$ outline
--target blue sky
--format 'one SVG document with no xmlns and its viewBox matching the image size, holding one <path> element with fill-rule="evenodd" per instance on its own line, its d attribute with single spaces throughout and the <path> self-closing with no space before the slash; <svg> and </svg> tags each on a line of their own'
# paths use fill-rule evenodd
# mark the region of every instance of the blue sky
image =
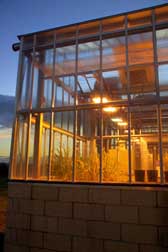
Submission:
<svg viewBox="0 0 168 252">
<path fill-rule="evenodd" d="M 138 9 L 161 4 L 168 3 L 168 0 L 97 0 L 60 0 L 12 0 L 0 0 L 0 22 L 1 26 L 0 33 L 1 46 L 0 53 L 0 94 L 13 95 L 15 94 L 15 92 L 18 59 L 18 53 L 13 52 L 11 48 L 12 44 L 17 41 L 17 35 L 55 27 L 101 17 Z"/>
</svg>

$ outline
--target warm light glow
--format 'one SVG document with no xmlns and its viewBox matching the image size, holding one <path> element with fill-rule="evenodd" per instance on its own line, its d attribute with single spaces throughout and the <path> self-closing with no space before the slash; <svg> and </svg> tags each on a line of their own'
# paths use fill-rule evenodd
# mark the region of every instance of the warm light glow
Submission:
<svg viewBox="0 0 168 252">
<path fill-rule="evenodd" d="M 127 122 L 118 122 L 118 125 L 121 126 L 127 126 Z"/>
<path fill-rule="evenodd" d="M 124 121 L 120 118 L 112 118 L 111 120 L 114 122 L 121 122 Z"/>
<path fill-rule="evenodd" d="M 109 112 L 116 112 L 116 108 L 114 107 L 107 107 L 102 109 L 104 110 L 102 111 Z"/>
<path fill-rule="evenodd" d="M 95 97 L 92 99 L 95 104 L 96 102 L 96 104 L 101 102 L 101 98 L 99 97 Z M 104 97 L 102 99 L 102 103 L 107 103 L 108 101 L 108 99 Z"/>
</svg>

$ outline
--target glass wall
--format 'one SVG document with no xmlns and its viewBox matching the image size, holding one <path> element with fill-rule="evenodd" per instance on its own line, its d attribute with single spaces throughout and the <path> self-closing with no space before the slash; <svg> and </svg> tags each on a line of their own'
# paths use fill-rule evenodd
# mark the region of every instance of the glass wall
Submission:
<svg viewBox="0 0 168 252">
<path fill-rule="evenodd" d="M 164 6 L 158 8 L 146 10 L 79 24 L 44 32 L 40 32 L 32 35 L 22 36 L 20 50 L 20 60 L 17 93 L 17 111 L 14 130 L 12 156 L 11 179 L 37 180 L 71 182 L 110 183 L 168 183 L 168 138 L 167 134 L 168 102 L 168 22 L 168 9 Z"/>
</svg>

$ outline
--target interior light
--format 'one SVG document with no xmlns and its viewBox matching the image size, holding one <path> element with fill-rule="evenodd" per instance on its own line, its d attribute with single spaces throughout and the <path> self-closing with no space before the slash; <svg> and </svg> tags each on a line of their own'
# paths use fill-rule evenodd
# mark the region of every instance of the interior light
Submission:
<svg viewBox="0 0 168 252">
<path fill-rule="evenodd" d="M 112 118 L 111 120 L 114 122 L 122 122 L 123 121 L 122 118 Z"/>
<path fill-rule="evenodd" d="M 118 125 L 121 126 L 127 126 L 129 124 L 126 122 L 118 122 Z"/>
<path fill-rule="evenodd" d="M 116 108 L 114 107 L 107 107 L 102 109 L 104 110 L 102 111 L 109 112 L 116 112 Z"/>
<path fill-rule="evenodd" d="M 91 100 L 93 100 L 93 102 L 97 104 L 101 102 L 101 98 L 99 97 L 95 97 Z M 108 99 L 104 97 L 102 99 L 102 103 L 107 103 L 108 101 Z"/>
</svg>

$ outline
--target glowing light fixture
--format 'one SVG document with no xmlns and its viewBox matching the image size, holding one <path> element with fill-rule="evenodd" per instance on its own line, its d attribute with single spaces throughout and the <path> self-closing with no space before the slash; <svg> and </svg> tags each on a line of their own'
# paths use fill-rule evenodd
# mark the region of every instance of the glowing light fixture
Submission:
<svg viewBox="0 0 168 252">
<path fill-rule="evenodd" d="M 117 109 L 114 107 L 107 107 L 102 109 L 104 110 L 102 111 L 109 112 L 116 112 Z"/>
<path fill-rule="evenodd" d="M 93 100 L 93 102 L 97 104 L 101 102 L 101 98 L 99 97 L 95 97 L 91 100 Z M 102 103 L 107 103 L 108 101 L 108 99 L 104 97 L 102 99 Z"/>
<path fill-rule="evenodd" d="M 127 126 L 129 124 L 126 122 L 118 122 L 118 125 L 121 126 Z"/>
<path fill-rule="evenodd" d="M 111 120 L 114 122 L 122 122 L 123 121 L 122 118 L 112 118 Z"/>
</svg>

